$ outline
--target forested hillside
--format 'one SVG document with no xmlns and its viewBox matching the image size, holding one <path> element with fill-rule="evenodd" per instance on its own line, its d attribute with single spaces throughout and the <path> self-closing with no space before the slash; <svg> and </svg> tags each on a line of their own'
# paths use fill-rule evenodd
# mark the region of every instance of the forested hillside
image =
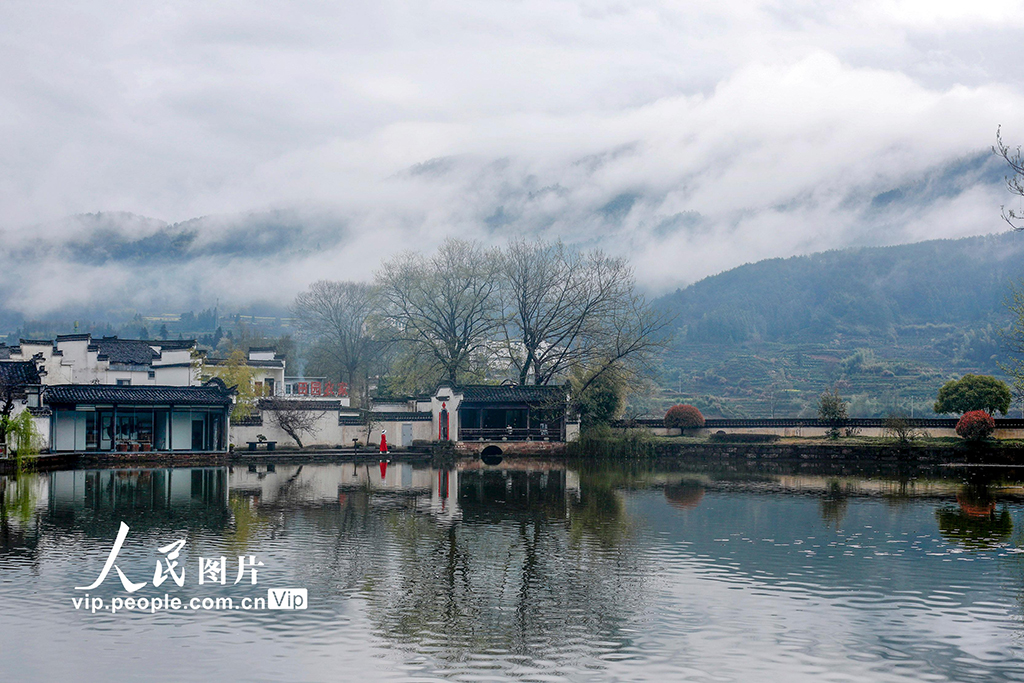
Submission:
<svg viewBox="0 0 1024 683">
<path fill-rule="evenodd" d="M 681 399 L 695 402 L 711 415 L 756 416 L 807 414 L 821 389 L 837 382 L 858 415 L 882 415 L 895 410 L 925 414 L 943 380 L 971 371 L 999 374 L 998 361 L 1004 352 L 1000 331 L 1009 322 L 1004 302 L 1012 282 L 1024 277 L 1024 234 L 1008 233 L 956 240 L 940 240 L 890 247 L 851 249 L 749 264 L 708 278 L 658 300 L 657 305 L 676 316 L 677 333 L 664 362 L 662 404 Z"/>
</svg>

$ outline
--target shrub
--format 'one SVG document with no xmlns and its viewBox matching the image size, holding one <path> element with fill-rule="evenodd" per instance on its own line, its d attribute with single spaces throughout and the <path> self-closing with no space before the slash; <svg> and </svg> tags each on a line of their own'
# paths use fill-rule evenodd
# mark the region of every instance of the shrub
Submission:
<svg viewBox="0 0 1024 683">
<path fill-rule="evenodd" d="M 889 437 L 902 444 L 906 444 L 911 442 L 920 436 L 922 436 L 921 431 L 911 425 L 911 423 L 905 415 L 897 413 L 891 413 L 885 418 L 884 425 L 884 435 Z"/>
<path fill-rule="evenodd" d="M 963 438 L 972 441 L 979 441 L 985 439 L 994 431 L 995 425 L 993 417 L 984 411 L 980 410 L 976 410 L 965 413 L 958 422 L 955 429 L 956 433 Z"/>
<path fill-rule="evenodd" d="M 705 420 L 699 409 L 692 405 L 684 404 L 681 404 L 670 407 L 664 416 L 664 423 L 667 428 L 698 428 L 704 426 Z"/>
</svg>

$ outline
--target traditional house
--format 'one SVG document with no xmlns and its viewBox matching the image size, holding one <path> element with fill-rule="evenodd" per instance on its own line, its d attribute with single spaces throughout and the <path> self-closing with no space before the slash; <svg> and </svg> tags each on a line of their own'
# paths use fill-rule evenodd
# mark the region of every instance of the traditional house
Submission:
<svg viewBox="0 0 1024 683">
<path fill-rule="evenodd" d="M 115 336 L 93 339 L 90 334 L 57 335 L 54 341 L 21 339 L 16 347 L 4 347 L 4 354 L 11 360 L 36 360 L 45 371 L 47 384 L 103 384 L 189 386 L 199 384 L 192 357 L 197 343 L 193 340 L 142 340 L 120 339 Z"/>
<path fill-rule="evenodd" d="M 43 392 L 43 400 L 52 412 L 49 439 L 52 451 L 180 451 L 222 452 L 227 450 L 230 411 L 233 403 L 233 392 L 219 380 L 214 379 L 199 387 L 76 384 L 47 386 Z"/>
<path fill-rule="evenodd" d="M 284 357 L 278 356 L 274 347 L 254 347 L 249 349 L 244 362 L 245 367 L 249 368 L 252 372 L 253 389 L 257 395 L 272 397 L 284 395 L 286 363 Z M 204 375 L 218 377 L 233 362 L 230 358 L 204 357 L 202 365 L 202 371 Z"/>
<path fill-rule="evenodd" d="M 440 386 L 431 399 L 438 439 L 467 442 L 549 441 L 572 441 L 578 436 L 579 422 L 569 418 L 569 390 L 566 386 L 552 385 L 544 386 L 503 384 L 491 385 Z"/>
</svg>

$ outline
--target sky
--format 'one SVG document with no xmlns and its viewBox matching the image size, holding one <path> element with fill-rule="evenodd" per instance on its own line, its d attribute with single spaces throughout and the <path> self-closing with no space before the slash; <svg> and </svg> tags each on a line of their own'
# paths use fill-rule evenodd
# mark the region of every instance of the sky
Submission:
<svg viewBox="0 0 1024 683">
<path fill-rule="evenodd" d="M 1023 2 L 864 1 L 505 1 L 349 2 L 271 1 L 85 3 L 9 0 L 0 5 L 0 286 L 9 292 L 5 306 L 40 312 L 115 294 L 140 307 L 171 307 L 192 300 L 263 298 L 286 302 L 315 279 L 370 279 L 381 260 L 408 248 L 429 250 L 448 234 L 498 244 L 511 235 L 564 240 L 631 258 L 640 285 L 655 295 L 746 262 L 849 246 L 888 244 L 1004 231 L 999 207 L 1016 205 L 1002 184 L 1006 169 L 991 152 L 998 126 L 1011 146 L 1024 142 Z M 188 254 L 171 270 L 124 259 L 83 256 L 81 246 L 188 229 L 196 233 Z M 278 247 L 249 250 L 252 241 Z M 285 216 L 285 237 L 274 221 Z M 97 226 L 96 211 L 111 214 Z"/>
</svg>

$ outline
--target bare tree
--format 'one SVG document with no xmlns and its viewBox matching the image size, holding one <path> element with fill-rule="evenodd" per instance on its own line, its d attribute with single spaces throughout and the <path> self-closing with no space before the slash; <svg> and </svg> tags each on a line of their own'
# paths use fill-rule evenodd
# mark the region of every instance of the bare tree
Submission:
<svg viewBox="0 0 1024 683">
<path fill-rule="evenodd" d="M 922 431 L 913 425 L 905 413 L 897 412 L 893 412 L 886 416 L 883 425 L 883 434 L 902 444 L 908 444 L 922 435 Z"/>
<path fill-rule="evenodd" d="M 996 145 L 992 148 L 994 153 L 1003 158 L 1010 168 L 1012 175 L 1004 177 L 1007 188 L 1011 193 L 1024 198 L 1024 157 L 1021 146 L 1012 149 L 1001 140 L 1001 127 L 997 128 Z M 1016 231 L 1024 230 L 1024 226 L 1020 225 L 1020 221 L 1024 220 L 1024 210 L 1007 209 L 1004 205 L 1001 209 L 1004 220 Z"/>
<path fill-rule="evenodd" d="M 352 389 L 360 388 L 364 403 L 367 391 L 366 368 L 380 352 L 382 343 L 372 335 L 370 320 L 379 307 L 374 287 L 365 283 L 320 280 L 312 284 L 308 291 L 299 294 L 293 306 L 293 310 L 305 335 L 314 342 L 316 349 L 336 361 L 341 371 L 339 379 L 347 382 Z"/>
<path fill-rule="evenodd" d="M 303 448 L 302 434 L 314 435 L 320 421 L 327 411 L 316 409 L 311 409 L 300 401 L 290 401 L 277 398 L 260 401 L 260 408 L 268 412 L 271 424 L 278 427 L 292 438 L 299 448 Z"/>
<path fill-rule="evenodd" d="M 509 358 L 517 372 L 520 384 L 534 383 L 542 385 L 565 376 L 571 368 L 589 367 L 594 378 L 614 365 L 645 364 L 652 352 L 663 345 L 663 333 L 669 321 L 652 309 L 643 296 L 636 292 L 632 270 L 624 259 L 610 257 L 598 250 L 581 253 L 558 243 L 516 241 L 509 243 L 502 257 L 502 329 Z"/>
<path fill-rule="evenodd" d="M 437 365 L 438 376 L 456 384 L 467 368 L 473 355 L 483 348 L 500 325 L 498 296 L 498 261 L 494 254 L 471 242 L 449 238 L 444 241 L 436 253 L 429 258 L 415 252 L 406 252 L 383 264 L 376 276 L 379 289 L 388 309 L 387 313 L 397 338 L 420 346 Z"/>
</svg>

